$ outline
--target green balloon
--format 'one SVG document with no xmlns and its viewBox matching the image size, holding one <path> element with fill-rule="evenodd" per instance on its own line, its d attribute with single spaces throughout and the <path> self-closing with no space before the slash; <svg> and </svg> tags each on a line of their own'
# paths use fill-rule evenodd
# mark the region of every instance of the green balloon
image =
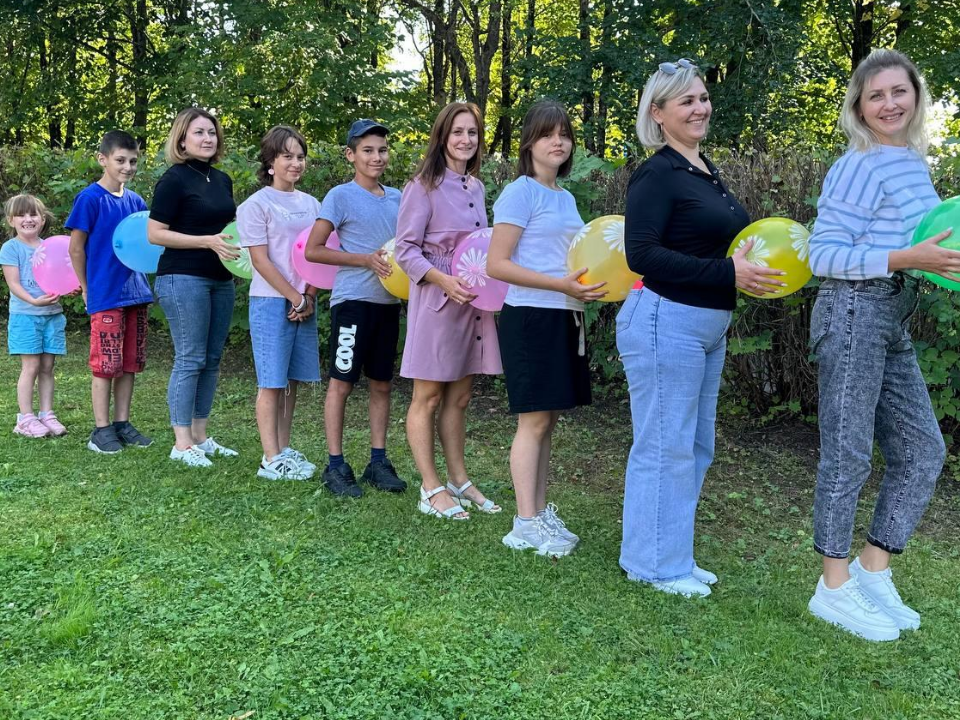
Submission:
<svg viewBox="0 0 960 720">
<path fill-rule="evenodd" d="M 221 259 L 222 264 L 235 276 L 251 280 L 253 268 L 252 263 L 248 249 L 244 247 L 240 249 L 240 257 L 236 260 L 229 261 Z M 222 233 L 232 237 L 224 240 L 225 241 L 240 248 L 240 235 L 235 220 L 223 229 Z"/>
<path fill-rule="evenodd" d="M 939 243 L 941 247 L 960 251 L 960 196 L 943 201 L 926 214 L 917 227 L 912 240 L 912 246 L 917 244 L 950 228 L 955 229 L 951 235 Z M 952 290 L 960 290 L 960 282 L 953 281 L 934 273 L 925 271 L 922 274 L 933 283 L 941 287 Z"/>
</svg>

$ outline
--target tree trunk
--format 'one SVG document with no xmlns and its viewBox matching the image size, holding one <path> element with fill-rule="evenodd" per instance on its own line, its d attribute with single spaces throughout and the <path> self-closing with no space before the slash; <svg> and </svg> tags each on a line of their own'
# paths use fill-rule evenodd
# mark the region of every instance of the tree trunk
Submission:
<svg viewBox="0 0 960 720">
<path fill-rule="evenodd" d="M 595 150 L 599 155 L 604 156 L 606 149 L 606 127 L 608 116 L 608 97 L 613 85 L 613 71 L 605 55 L 601 55 L 601 73 L 598 88 L 596 142 Z M 610 48 L 612 44 L 613 0 L 604 0 L 603 11 L 603 22 L 601 34 L 601 48 L 606 49 Z"/>
<path fill-rule="evenodd" d="M 512 35 L 513 7 L 512 0 L 508 0 L 502 19 L 501 54 L 501 92 L 500 115 L 498 123 L 498 129 L 500 133 L 501 155 L 505 158 L 510 157 L 512 146 L 513 123 L 512 66 Z"/>
<path fill-rule="evenodd" d="M 52 89 L 56 84 L 50 76 L 51 70 L 48 56 L 47 37 L 43 36 L 39 49 L 39 63 L 42 81 L 45 87 L 45 105 L 48 133 L 48 143 L 50 148 L 62 147 L 63 142 L 61 122 L 56 113 L 56 108 L 52 100 Z"/>
<path fill-rule="evenodd" d="M 131 7 L 130 18 L 134 74 L 133 79 L 134 89 L 133 124 L 138 143 L 142 152 L 147 150 L 147 133 L 149 90 L 147 85 L 149 74 L 147 66 L 148 49 L 147 42 L 147 29 L 149 20 L 147 6 L 147 0 L 135 0 L 135 5 Z"/>
<path fill-rule="evenodd" d="M 873 0 L 856 0 L 853 7 L 854 14 L 851 28 L 852 32 L 851 45 L 851 56 L 852 68 L 856 68 L 859 64 L 871 51 L 874 31 L 873 18 Z"/>
<path fill-rule="evenodd" d="M 595 101 L 593 89 L 592 76 L 591 17 L 589 0 L 579 0 L 579 34 L 581 49 L 581 65 L 583 76 L 581 80 L 583 90 L 581 95 L 582 109 L 582 119 L 585 148 L 591 152 L 596 152 L 596 144 L 593 136 L 594 128 L 594 105 Z"/>
</svg>

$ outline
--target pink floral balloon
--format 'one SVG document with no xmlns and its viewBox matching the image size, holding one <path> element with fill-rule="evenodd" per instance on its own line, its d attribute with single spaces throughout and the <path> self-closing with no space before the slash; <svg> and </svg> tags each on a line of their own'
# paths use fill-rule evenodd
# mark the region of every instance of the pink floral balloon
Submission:
<svg viewBox="0 0 960 720">
<path fill-rule="evenodd" d="M 305 280 L 314 287 L 328 290 L 333 288 L 334 281 L 338 266 L 310 262 L 305 257 L 305 250 L 312 226 L 303 230 L 298 236 L 291 250 L 292 263 L 295 271 Z M 335 231 L 330 234 L 325 245 L 329 249 L 337 251 L 340 247 L 340 241 Z"/>
<path fill-rule="evenodd" d="M 452 263 L 453 274 L 461 278 L 477 296 L 470 304 L 478 309 L 488 311 L 501 311 L 507 292 L 508 284 L 504 282 L 490 277 L 487 273 L 487 258 L 492 231 L 491 227 L 472 232 L 459 242 L 454 253 Z"/>
<path fill-rule="evenodd" d="M 69 255 L 69 246 L 70 238 L 66 235 L 56 235 L 43 240 L 35 251 L 32 258 L 32 268 L 35 280 L 42 290 L 48 294 L 64 295 L 78 290 L 80 285 Z"/>
</svg>

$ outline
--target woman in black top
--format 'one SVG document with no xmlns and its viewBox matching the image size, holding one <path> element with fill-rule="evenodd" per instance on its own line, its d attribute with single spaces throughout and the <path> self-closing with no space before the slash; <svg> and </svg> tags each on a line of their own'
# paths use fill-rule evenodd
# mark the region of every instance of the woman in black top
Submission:
<svg viewBox="0 0 960 720">
<path fill-rule="evenodd" d="M 663 591 L 687 596 L 708 594 L 717 576 L 698 567 L 693 558 L 694 520 L 702 482 L 713 457 L 717 398 L 725 351 L 726 334 L 736 300 L 735 287 L 774 292 L 783 284 L 775 278 L 782 273 L 748 263 L 744 256 L 750 244 L 728 260 L 724 255 L 735 236 L 750 222 L 747 214 L 725 186 L 716 168 L 699 150 L 699 143 L 706 135 L 712 109 L 707 91 L 696 66 L 684 59 L 674 63 L 662 63 L 645 86 L 638 113 L 637 130 L 642 145 L 658 150 L 633 174 L 627 191 L 625 221 L 625 248 L 630 269 L 643 276 L 643 289 L 632 290 L 617 317 L 617 345 L 623 360 L 630 389 L 634 439 L 627 466 L 620 564 L 631 580 L 646 582 Z"/>
<path fill-rule="evenodd" d="M 212 464 L 208 458 L 217 455 L 237 455 L 236 451 L 223 447 L 207 434 L 207 425 L 218 378 L 220 361 L 233 313 L 234 283 L 231 274 L 220 260 L 237 259 L 238 250 L 225 241 L 221 231 L 234 218 L 236 209 L 231 178 L 213 166 L 223 153 L 223 131 L 214 116 L 202 109 L 189 108 L 180 112 L 173 123 L 165 148 L 166 159 L 171 165 L 156 184 L 148 229 L 149 242 L 166 247 L 160 258 L 155 286 L 157 298 L 168 320 L 175 347 L 174 365 L 168 388 L 168 404 L 176 441 L 169 457 L 195 467 L 207 467 Z"/>
</svg>

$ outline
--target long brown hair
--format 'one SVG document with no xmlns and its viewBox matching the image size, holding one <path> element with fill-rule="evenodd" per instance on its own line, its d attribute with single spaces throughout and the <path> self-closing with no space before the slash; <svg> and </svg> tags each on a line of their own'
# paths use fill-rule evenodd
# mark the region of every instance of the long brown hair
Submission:
<svg viewBox="0 0 960 720">
<path fill-rule="evenodd" d="M 524 118 L 521 132 L 517 176 L 535 176 L 532 157 L 532 146 L 540 139 L 551 134 L 558 126 L 570 139 L 572 144 L 570 155 L 558 169 L 558 177 L 565 177 L 569 174 L 573 164 L 573 156 L 576 145 L 576 140 L 571 122 L 564 106 L 556 101 L 543 100 L 536 103 L 529 109 Z"/>
<path fill-rule="evenodd" d="M 447 167 L 445 148 L 455 120 L 458 115 L 465 112 L 470 113 L 476 121 L 478 132 L 478 144 L 476 152 L 467 163 L 466 174 L 478 176 L 484 152 L 484 134 L 481 114 L 478 106 L 472 103 L 453 102 L 444 107 L 438 115 L 431 130 L 428 146 L 424 157 L 417 168 L 415 175 L 429 189 L 435 189 L 439 184 Z"/>
<path fill-rule="evenodd" d="M 261 140 L 259 157 L 260 165 L 257 171 L 257 177 L 261 184 L 265 186 L 272 185 L 273 176 L 269 173 L 276 158 L 285 152 L 288 141 L 292 139 L 301 146 L 304 156 L 308 154 L 307 142 L 301 133 L 290 125 L 277 125 L 270 129 Z"/>
</svg>

